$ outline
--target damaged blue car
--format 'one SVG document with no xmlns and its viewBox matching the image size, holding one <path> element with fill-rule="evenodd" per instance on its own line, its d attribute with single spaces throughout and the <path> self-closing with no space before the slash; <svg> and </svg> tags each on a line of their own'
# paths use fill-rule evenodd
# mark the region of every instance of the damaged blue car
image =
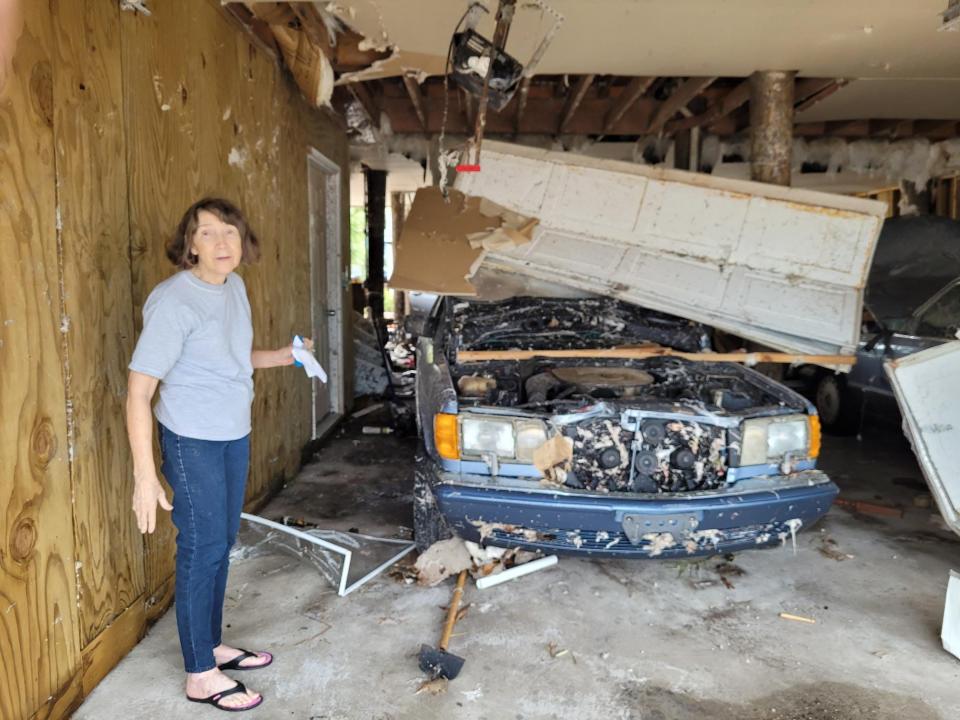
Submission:
<svg viewBox="0 0 960 720">
<path fill-rule="evenodd" d="M 415 471 L 415 539 L 420 550 L 452 534 L 483 544 L 598 557 L 682 558 L 777 545 L 825 515 L 839 490 L 816 465 L 820 447 L 820 429 L 815 407 L 796 392 L 740 364 L 697 359 L 694 355 L 709 348 L 709 335 L 701 325 L 608 298 L 554 298 L 520 297 L 497 301 L 445 297 L 438 300 L 417 345 L 417 412 L 423 443 Z M 607 349 L 653 345 L 667 351 L 642 358 Z"/>
</svg>

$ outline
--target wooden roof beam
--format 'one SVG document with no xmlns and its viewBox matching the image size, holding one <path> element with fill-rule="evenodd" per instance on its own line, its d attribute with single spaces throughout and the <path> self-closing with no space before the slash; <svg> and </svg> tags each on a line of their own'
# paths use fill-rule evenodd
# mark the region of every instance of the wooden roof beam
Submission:
<svg viewBox="0 0 960 720">
<path fill-rule="evenodd" d="M 649 88 L 657 78 L 653 76 L 639 76 L 631 79 L 607 114 L 604 125 L 604 134 L 609 134 L 617 123 L 623 116 Z"/>
<path fill-rule="evenodd" d="M 593 82 L 595 74 L 588 74 L 580 77 L 570 92 L 566 103 L 558 130 L 558 134 L 564 133 L 568 127 L 570 122 L 580 105 L 586 93 Z"/>
<path fill-rule="evenodd" d="M 414 76 L 408 72 L 403 75 L 403 82 L 412 105 L 423 129 L 427 131 L 427 120 L 424 108 L 423 96 L 419 84 Z"/>
<path fill-rule="evenodd" d="M 657 134 L 663 130 L 666 124 L 681 108 L 685 107 L 698 95 L 717 79 L 716 77 L 691 77 L 676 89 L 659 107 L 656 111 L 647 130 L 648 134 Z"/>
</svg>

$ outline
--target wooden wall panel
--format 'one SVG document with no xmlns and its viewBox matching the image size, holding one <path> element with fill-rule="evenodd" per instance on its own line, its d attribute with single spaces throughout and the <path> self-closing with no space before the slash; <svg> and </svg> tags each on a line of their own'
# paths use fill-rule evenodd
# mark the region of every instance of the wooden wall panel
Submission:
<svg viewBox="0 0 960 720">
<path fill-rule="evenodd" d="M 255 346 L 271 349 L 290 341 L 294 333 L 310 333 L 307 179 L 306 150 L 312 145 L 346 169 L 347 149 L 343 133 L 304 102 L 291 78 L 279 69 L 274 59 L 260 50 L 215 0 L 179 0 L 156 5 L 150 18 L 126 13 L 122 18 L 125 111 L 128 121 L 134 322 L 139 330 L 143 303 L 152 288 L 175 271 L 164 256 L 163 246 L 185 209 L 202 195 L 222 195 L 238 203 L 261 239 L 262 257 L 260 264 L 242 269 L 253 311 Z M 311 388 L 302 371 L 294 367 L 256 372 L 251 464 L 247 496 L 254 503 L 297 471 L 302 446 L 310 439 Z M 173 533 L 166 517 L 157 534 L 148 539 L 146 560 L 147 590 L 153 593 L 173 572 Z"/>
<path fill-rule="evenodd" d="M 0 473 L 0 718 L 19 718 L 45 714 L 75 683 L 80 657 L 76 587 L 64 380 L 61 370 L 60 293 L 53 125 L 53 65 L 51 57 L 51 22 L 46 3 L 25 3 L 26 24 L 5 99 L 0 103 L 0 239 L 3 255 L 0 272 L 0 457 L 4 460 Z"/>
<path fill-rule="evenodd" d="M 57 151 L 57 177 L 61 210 L 65 321 L 62 328 L 69 371 L 68 393 L 72 412 L 72 479 L 82 646 L 86 646 L 144 592 L 143 543 L 130 508 L 132 469 L 124 418 L 126 371 L 133 345 L 126 168 L 118 5 L 110 0 L 77 0 L 59 5 L 53 19 L 56 44 L 54 79 L 54 127 Z"/>
</svg>

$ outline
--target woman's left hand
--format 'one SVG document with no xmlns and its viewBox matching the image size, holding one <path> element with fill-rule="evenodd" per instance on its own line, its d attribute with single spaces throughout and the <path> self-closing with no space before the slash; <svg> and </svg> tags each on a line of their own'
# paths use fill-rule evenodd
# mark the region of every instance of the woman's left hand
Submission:
<svg viewBox="0 0 960 720">
<path fill-rule="evenodd" d="M 292 352 L 293 348 L 293 344 L 291 343 L 283 347 L 269 351 L 262 351 L 254 350 L 252 354 L 252 364 L 255 369 L 293 365 L 295 361 Z M 312 352 L 314 347 L 313 341 L 307 337 L 301 340 L 305 347 Z"/>
</svg>

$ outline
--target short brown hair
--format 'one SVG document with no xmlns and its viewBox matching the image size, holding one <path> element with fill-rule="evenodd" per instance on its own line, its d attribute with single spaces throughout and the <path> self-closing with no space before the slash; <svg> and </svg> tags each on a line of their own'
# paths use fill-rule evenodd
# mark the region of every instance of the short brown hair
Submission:
<svg viewBox="0 0 960 720">
<path fill-rule="evenodd" d="M 197 260 L 190 252 L 192 240 L 199 223 L 199 211 L 204 210 L 215 215 L 223 222 L 238 228 L 242 239 L 242 262 L 249 264 L 257 261 L 260 256 L 259 241 L 240 210 L 231 202 L 222 198 L 206 197 L 193 204 L 184 214 L 172 239 L 167 243 L 166 253 L 171 262 L 179 268 L 188 269 L 196 265 Z"/>
</svg>

